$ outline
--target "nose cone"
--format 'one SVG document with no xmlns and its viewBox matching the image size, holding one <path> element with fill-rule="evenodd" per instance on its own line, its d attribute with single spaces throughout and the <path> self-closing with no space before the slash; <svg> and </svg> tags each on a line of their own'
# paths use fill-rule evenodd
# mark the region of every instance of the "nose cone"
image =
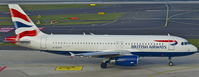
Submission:
<svg viewBox="0 0 199 77">
<path fill-rule="evenodd" d="M 194 52 L 198 52 L 198 50 L 196 46 L 192 45 L 190 49 L 190 50 Z"/>
</svg>

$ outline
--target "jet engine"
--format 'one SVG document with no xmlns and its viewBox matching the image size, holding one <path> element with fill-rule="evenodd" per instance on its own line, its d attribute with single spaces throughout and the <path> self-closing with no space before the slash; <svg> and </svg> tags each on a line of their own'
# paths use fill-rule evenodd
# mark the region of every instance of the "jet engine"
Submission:
<svg viewBox="0 0 199 77">
<path fill-rule="evenodd" d="M 139 56 L 134 55 L 130 55 L 128 56 L 119 56 L 114 58 L 115 62 L 114 64 L 120 66 L 133 66 L 137 65 L 139 60 Z"/>
</svg>

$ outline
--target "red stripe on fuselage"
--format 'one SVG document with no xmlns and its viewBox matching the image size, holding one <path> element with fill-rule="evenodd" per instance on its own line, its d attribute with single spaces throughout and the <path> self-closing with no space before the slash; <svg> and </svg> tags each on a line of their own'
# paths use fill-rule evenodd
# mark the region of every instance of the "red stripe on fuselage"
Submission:
<svg viewBox="0 0 199 77">
<path fill-rule="evenodd" d="M 21 18 L 22 19 L 28 22 L 30 22 L 30 21 L 27 16 L 14 9 L 10 9 L 12 16 L 13 17 Z"/>
<path fill-rule="evenodd" d="M 153 41 L 160 42 L 178 42 L 175 40 L 155 40 Z"/>
</svg>

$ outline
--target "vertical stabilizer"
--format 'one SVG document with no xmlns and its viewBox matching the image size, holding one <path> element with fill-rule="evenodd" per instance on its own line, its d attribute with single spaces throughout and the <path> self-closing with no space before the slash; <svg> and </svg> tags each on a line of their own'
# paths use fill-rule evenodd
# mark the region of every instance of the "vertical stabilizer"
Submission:
<svg viewBox="0 0 199 77">
<path fill-rule="evenodd" d="M 14 24 L 16 36 L 17 38 L 17 40 L 25 36 L 33 37 L 36 36 L 44 34 L 45 33 L 42 33 L 39 29 L 27 15 L 18 4 L 8 4 L 11 15 L 12 20 Z"/>
<path fill-rule="evenodd" d="M 39 29 L 27 15 L 21 8 L 18 4 L 8 4 L 10 11 L 13 23 L 14 23 L 14 26 L 16 30 L 15 31 L 16 34 L 18 34 L 25 31 L 36 30 L 37 33 L 39 33 L 37 34 L 42 33 Z"/>
</svg>

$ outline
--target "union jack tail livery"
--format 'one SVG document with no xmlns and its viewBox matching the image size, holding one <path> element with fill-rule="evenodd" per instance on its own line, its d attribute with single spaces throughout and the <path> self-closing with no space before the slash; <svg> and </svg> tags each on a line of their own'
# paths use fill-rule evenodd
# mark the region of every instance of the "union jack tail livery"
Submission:
<svg viewBox="0 0 199 77">
<path fill-rule="evenodd" d="M 10 4 L 8 5 L 10 10 L 12 20 L 14 24 L 15 30 L 15 32 L 16 36 L 12 36 L 5 38 L 5 42 L 6 41 L 13 43 L 17 43 L 15 42 L 20 41 L 21 38 L 26 36 L 28 37 L 32 37 L 37 36 L 43 34 L 39 29 L 33 22 L 26 14 L 21 8 L 18 4 Z"/>
<path fill-rule="evenodd" d="M 41 32 L 38 28 L 26 14 L 21 8 L 18 4 L 10 4 L 8 5 L 9 7 L 12 19 L 13 22 L 16 30 L 15 31 L 16 34 L 19 34 L 24 32 L 35 33 L 34 35 L 36 35 L 40 33 Z"/>
</svg>

